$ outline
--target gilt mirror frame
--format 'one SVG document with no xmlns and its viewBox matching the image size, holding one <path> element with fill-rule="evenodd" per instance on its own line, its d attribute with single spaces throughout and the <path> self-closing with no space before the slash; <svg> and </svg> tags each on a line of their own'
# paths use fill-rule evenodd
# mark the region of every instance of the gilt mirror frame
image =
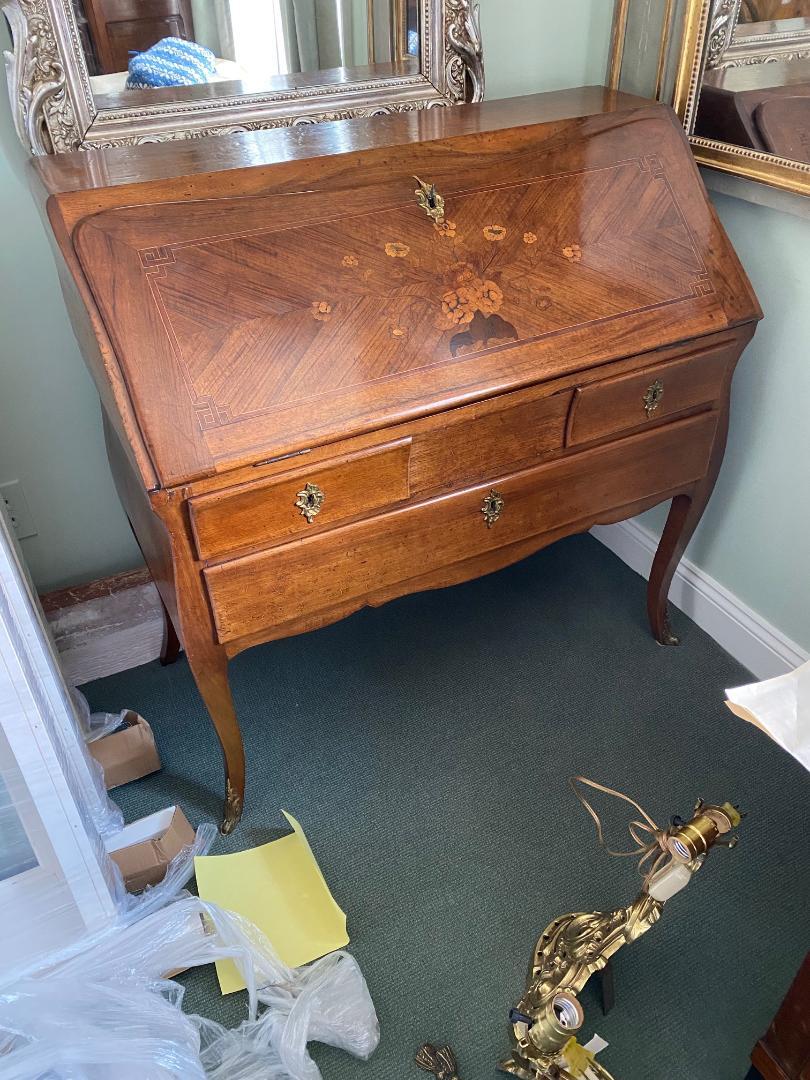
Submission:
<svg viewBox="0 0 810 1080">
<path fill-rule="evenodd" d="M 698 164 L 805 196 L 810 195 L 810 165 L 692 134 L 704 71 L 714 68 L 810 57 L 810 29 L 791 27 L 789 32 L 755 32 L 742 38 L 736 34 L 741 0 L 666 0 L 666 4 L 637 3 L 633 0 L 615 0 L 613 29 L 608 80 L 611 87 L 658 98 L 671 104 L 683 125 Z M 627 45 L 629 41 L 648 40 L 656 55 L 646 66 L 656 74 L 641 76 Z"/>
<path fill-rule="evenodd" d="M 101 109 L 96 105 L 71 0 L 3 0 L 2 8 L 11 30 L 14 51 L 4 54 L 16 132 L 33 155 L 205 136 L 456 104 L 483 99 L 484 75 L 478 4 L 471 0 L 419 0 L 420 22 L 419 72 L 390 72 L 377 79 L 363 79 L 319 84 L 310 77 L 305 85 L 231 96 L 225 94 L 191 100 L 140 104 L 120 109 Z"/>
</svg>

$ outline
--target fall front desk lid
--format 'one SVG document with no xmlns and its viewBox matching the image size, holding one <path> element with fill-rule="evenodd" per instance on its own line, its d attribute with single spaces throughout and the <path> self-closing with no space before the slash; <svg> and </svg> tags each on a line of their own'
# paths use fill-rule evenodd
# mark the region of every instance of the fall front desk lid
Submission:
<svg viewBox="0 0 810 1080">
<path fill-rule="evenodd" d="M 117 353 L 135 410 L 162 483 L 168 485 L 377 428 L 663 344 L 721 330 L 755 313 L 734 311 L 722 265 L 737 262 L 710 209 L 683 136 L 664 109 L 650 108 L 629 128 L 613 116 L 586 138 L 572 121 L 569 137 L 541 138 L 544 126 L 524 128 L 500 163 L 490 140 L 478 159 L 476 138 L 468 137 L 456 171 L 448 169 L 448 144 L 437 144 L 433 181 L 444 199 L 444 221 L 435 222 L 418 203 L 408 147 L 400 152 L 385 184 L 363 194 L 364 171 L 358 167 L 355 191 L 345 186 L 352 155 L 341 158 L 341 187 L 325 184 L 281 194 L 128 207 L 101 212 L 78 226 L 75 245 Z M 420 143 L 419 170 L 431 159 Z"/>
</svg>

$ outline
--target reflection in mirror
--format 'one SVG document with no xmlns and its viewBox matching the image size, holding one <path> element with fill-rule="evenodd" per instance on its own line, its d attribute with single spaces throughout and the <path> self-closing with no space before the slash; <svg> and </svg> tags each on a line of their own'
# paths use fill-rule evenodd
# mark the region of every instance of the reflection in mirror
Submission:
<svg viewBox="0 0 810 1080">
<path fill-rule="evenodd" d="M 665 4 L 641 0 L 615 0 L 609 79 L 610 87 L 670 101 L 688 136 L 698 164 L 713 169 L 706 177 L 712 186 L 758 202 L 772 199 L 772 193 L 736 180 L 750 181 L 789 193 L 810 196 L 810 0 L 680 0 Z M 683 20 L 672 14 L 680 8 Z"/>
<path fill-rule="evenodd" d="M 36 155 L 98 147 L 114 147 L 346 119 L 481 101 L 484 95 L 484 66 L 478 0 L 0 0 L 12 34 L 13 54 L 7 54 L 7 70 L 16 131 L 22 143 Z"/>
<path fill-rule="evenodd" d="M 94 97 L 99 107 L 115 107 L 144 100 L 144 91 L 159 91 L 161 100 L 186 97 L 191 86 L 229 84 L 219 88 L 230 93 L 255 92 L 279 85 L 295 85 L 297 73 L 330 72 L 332 79 L 347 75 L 335 69 L 367 68 L 357 78 L 375 77 L 370 65 L 390 74 L 392 70 L 418 71 L 419 41 L 419 0 L 145 0 L 73 0 Z"/>
<path fill-rule="evenodd" d="M 715 0 L 707 63 L 702 76 L 694 135 L 800 163 L 810 163 L 810 0 Z"/>
<path fill-rule="evenodd" d="M 810 17 L 810 0 L 741 0 L 738 21 L 742 23 L 754 23 L 775 20 L 793 19 L 799 17 Z"/>
</svg>

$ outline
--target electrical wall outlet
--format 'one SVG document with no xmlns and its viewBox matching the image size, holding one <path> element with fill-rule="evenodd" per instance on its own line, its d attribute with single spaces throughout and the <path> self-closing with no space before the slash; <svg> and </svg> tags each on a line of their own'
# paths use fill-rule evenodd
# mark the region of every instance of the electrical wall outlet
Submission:
<svg viewBox="0 0 810 1080">
<path fill-rule="evenodd" d="M 0 484 L 0 496 L 11 525 L 14 535 L 20 540 L 37 535 L 37 530 L 34 524 L 29 507 L 19 479 Z"/>
</svg>

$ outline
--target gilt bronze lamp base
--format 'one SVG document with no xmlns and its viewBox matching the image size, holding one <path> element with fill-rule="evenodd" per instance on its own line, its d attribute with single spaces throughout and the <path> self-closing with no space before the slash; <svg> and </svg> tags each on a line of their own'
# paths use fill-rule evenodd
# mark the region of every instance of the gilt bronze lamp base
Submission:
<svg viewBox="0 0 810 1080">
<path fill-rule="evenodd" d="M 500 1064 L 500 1070 L 525 1080 L 612 1080 L 609 1073 L 595 1060 L 594 1054 L 577 1042 L 576 1034 L 584 1023 L 584 1013 L 577 996 L 593 974 L 603 970 L 612 956 L 623 946 L 639 938 L 659 920 L 666 901 L 687 885 L 702 865 L 709 850 L 716 845 L 734 846 L 737 838 L 730 835 L 741 819 L 739 812 L 728 803 L 720 806 L 698 803 L 688 823 L 675 818 L 671 827 L 663 831 L 632 799 L 580 777 L 575 780 L 630 802 L 646 820 L 629 825 L 637 848 L 629 852 L 610 852 L 615 854 L 640 856 L 642 865 L 655 856 L 640 893 L 630 905 L 610 912 L 570 913 L 553 920 L 540 937 L 534 951 L 526 992 L 510 1015 L 515 1044 L 512 1056 Z M 601 819 L 575 788 L 578 797 L 596 822 L 599 838 L 603 843 Z"/>
</svg>

